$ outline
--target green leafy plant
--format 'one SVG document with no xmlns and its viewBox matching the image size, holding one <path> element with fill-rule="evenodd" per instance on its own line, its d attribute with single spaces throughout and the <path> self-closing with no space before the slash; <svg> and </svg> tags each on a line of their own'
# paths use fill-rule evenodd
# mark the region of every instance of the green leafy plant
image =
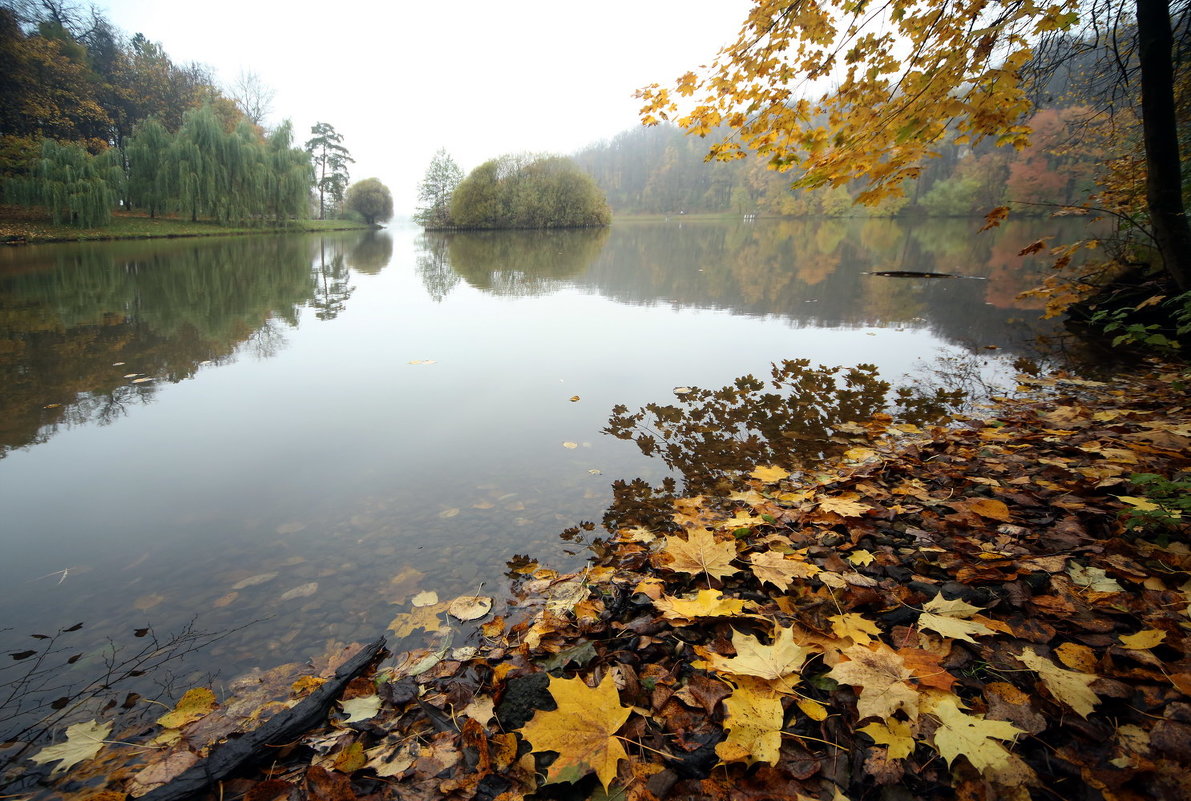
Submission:
<svg viewBox="0 0 1191 801">
<path fill-rule="evenodd" d="M 1130 483 L 1141 491 L 1141 496 L 1122 496 L 1121 500 L 1133 507 L 1124 512 L 1126 527 L 1131 530 L 1140 528 L 1157 529 L 1165 533 L 1183 526 L 1191 516 L 1191 475 L 1176 476 L 1170 480 L 1151 472 L 1130 475 Z"/>
<path fill-rule="evenodd" d="M 1091 316 L 1090 322 L 1105 334 L 1115 334 L 1112 340 L 1113 347 L 1128 346 L 1140 347 L 1170 354 L 1180 350 L 1180 340 L 1191 334 L 1191 291 L 1166 299 L 1153 298 L 1131 308 L 1102 309 Z M 1133 319 L 1138 312 L 1151 305 L 1156 306 L 1169 318 L 1171 324 L 1165 325 L 1155 322 L 1144 322 Z"/>
</svg>

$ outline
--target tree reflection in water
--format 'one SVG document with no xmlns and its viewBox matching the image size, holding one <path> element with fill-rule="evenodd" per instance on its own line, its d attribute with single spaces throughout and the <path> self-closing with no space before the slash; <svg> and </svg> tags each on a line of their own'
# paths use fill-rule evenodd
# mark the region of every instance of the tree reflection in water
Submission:
<svg viewBox="0 0 1191 801">
<path fill-rule="evenodd" d="M 885 412 L 897 422 L 917 424 L 939 420 L 964 399 L 962 390 L 898 388 L 879 378 L 876 366 L 863 364 L 852 367 L 813 366 L 807 358 L 774 363 L 768 382 L 748 374 L 717 390 L 681 387 L 676 404 L 652 403 L 632 414 L 625 405 L 616 406 L 603 432 L 635 443 L 644 455 L 660 457 L 675 475 L 655 487 L 640 479 L 613 483 L 614 500 L 605 514 L 604 523 L 609 529 L 635 525 L 654 526 L 669 520 L 681 478 L 681 494 L 728 494 L 733 488 L 736 476 L 759 465 L 779 465 L 787 469 L 806 468 L 857 443 L 844 429 Z"/>
</svg>

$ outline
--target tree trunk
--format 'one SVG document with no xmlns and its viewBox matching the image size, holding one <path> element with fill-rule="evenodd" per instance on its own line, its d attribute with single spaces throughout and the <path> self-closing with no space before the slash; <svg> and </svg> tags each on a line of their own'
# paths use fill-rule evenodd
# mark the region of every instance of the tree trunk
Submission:
<svg viewBox="0 0 1191 801">
<path fill-rule="evenodd" d="M 1136 0 L 1144 141 L 1147 167 L 1147 202 L 1154 234 L 1166 273 L 1182 291 L 1191 289 L 1191 228 L 1188 224 L 1182 196 L 1181 167 L 1174 96 L 1173 43 L 1168 0 Z"/>
</svg>

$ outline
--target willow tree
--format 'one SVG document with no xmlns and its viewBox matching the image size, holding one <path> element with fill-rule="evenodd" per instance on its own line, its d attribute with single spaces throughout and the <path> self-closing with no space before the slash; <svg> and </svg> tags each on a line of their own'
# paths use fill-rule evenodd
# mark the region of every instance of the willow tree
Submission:
<svg viewBox="0 0 1191 801">
<path fill-rule="evenodd" d="M 97 155 L 92 155 L 79 145 L 70 143 L 64 144 L 51 140 L 44 140 L 41 152 L 29 176 L 16 182 L 14 199 L 24 204 L 44 206 L 50 211 L 55 224 L 67 223 L 81 227 L 95 227 L 107 224 L 123 190 L 124 175 L 118 151 L 111 149 Z"/>
<path fill-rule="evenodd" d="M 276 221 L 302 217 L 310 188 L 314 181 L 313 169 L 307 151 L 293 146 L 293 131 L 291 122 L 287 119 L 271 133 L 266 142 L 265 159 L 268 184 L 264 212 Z"/>
<path fill-rule="evenodd" d="M 173 145 L 173 137 L 156 119 L 150 118 L 139 126 L 127 142 L 125 153 L 128 164 L 128 197 L 132 206 L 147 209 L 152 219 L 165 208 L 171 196 L 171 179 L 169 158 Z"/>
<path fill-rule="evenodd" d="M 711 146 L 708 158 L 730 160 L 755 152 L 777 171 L 801 170 L 796 186 L 813 188 L 861 181 L 866 187 L 856 199 L 867 204 L 902 195 L 904 182 L 919 176 L 923 163 L 949 141 L 974 143 L 986 138 L 1020 149 L 1028 144 L 1030 131 L 1024 122 L 1032 108 L 1023 84 L 1023 73 L 1040 39 L 1060 33 L 1112 28 L 1115 35 L 1136 36 L 1147 169 L 1149 215 L 1166 273 L 1180 287 L 1187 288 L 1191 271 L 1191 234 L 1183 207 L 1174 102 L 1173 41 L 1168 0 L 922 0 L 858 0 L 756 0 L 735 42 L 722 49 L 710 67 L 682 75 L 671 89 L 654 84 L 639 91 L 645 125 L 673 118 L 686 131 L 703 136 L 724 125 L 731 135 Z M 809 100 L 828 81 L 833 88 Z M 1133 13 L 1136 25 L 1122 24 Z"/>
<path fill-rule="evenodd" d="M 191 221 L 197 220 L 200 214 L 214 216 L 220 188 L 224 162 L 226 133 L 214 112 L 208 105 L 187 113 L 182 126 L 175 136 L 169 158 L 179 209 L 190 214 Z"/>
</svg>

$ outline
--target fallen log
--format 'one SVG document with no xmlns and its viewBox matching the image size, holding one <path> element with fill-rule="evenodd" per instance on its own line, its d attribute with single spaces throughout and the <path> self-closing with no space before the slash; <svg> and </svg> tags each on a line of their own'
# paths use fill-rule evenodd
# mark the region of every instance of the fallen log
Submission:
<svg viewBox="0 0 1191 801">
<path fill-rule="evenodd" d="M 976 280 L 987 280 L 979 276 L 964 276 L 944 273 L 925 271 L 899 271 L 876 271 L 863 273 L 863 274 L 883 277 L 927 278 L 964 278 Z"/>
<path fill-rule="evenodd" d="M 340 696 L 351 679 L 363 671 L 384 650 L 385 638 L 381 637 L 363 648 L 338 668 L 333 676 L 289 710 L 274 716 L 255 730 L 216 746 L 208 757 L 165 784 L 140 797 L 142 801 L 181 801 L 209 788 L 246 764 L 266 756 L 263 751 L 267 746 L 291 740 L 322 723 L 331 704 Z"/>
</svg>

